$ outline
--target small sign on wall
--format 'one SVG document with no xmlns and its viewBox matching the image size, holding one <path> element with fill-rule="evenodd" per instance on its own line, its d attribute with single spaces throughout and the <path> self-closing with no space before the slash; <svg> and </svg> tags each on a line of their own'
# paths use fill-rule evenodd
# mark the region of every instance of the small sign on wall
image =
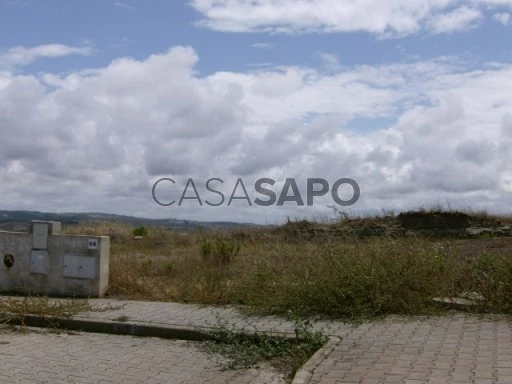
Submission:
<svg viewBox="0 0 512 384">
<path fill-rule="evenodd" d="M 88 249 L 92 250 L 96 250 L 98 247 L 98 240 L 94 239 L 89 239 L 88 242 Z"/>
</svg>

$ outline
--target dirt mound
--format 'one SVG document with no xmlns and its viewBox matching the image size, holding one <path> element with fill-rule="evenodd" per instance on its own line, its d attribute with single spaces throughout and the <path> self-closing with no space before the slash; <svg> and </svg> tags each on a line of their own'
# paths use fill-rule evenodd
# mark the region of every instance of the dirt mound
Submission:
<svg viewBox="0 0 512 384">
<path fill-rule="evenodd" d="M 403 235 L 405 230 L 398 225 L 395 218 L 391 216 L 384 217 L 362 218 L 349 218 L 339 222 L 330 224 L 313 222 L 305 220 L 297 221 L 290 221 L 282 227 L 277 228 L 277 233 L 281 234 L 290 239 L 306 239 L 334 237 L 349 237 L 354 236 L 362 237 Z"/>
<path fill-rule="evenodd" d="M 429 212 L 415 211 L 411 212 L 400 213 L 397 217 L 398 223 L 404 228 L 408 230 L 429 229 L 464 229 L 470 226 L 470 216 L 467 214 L 459 212 Z"/>
<path fill-rule="evenodd" d="M 504 226 L 499 219 L 483 215 L 473 215 L 461 212 L 419 211 L 408 211 L 395 216 L 391 215 L 362 218 L 345 218 L 333 224 L 313 222 L 305 220 L 297 221 L 290 221 L 283 226 L 276 229 L 277 233 L 291 239 L 306 239 L 336 237 L 342 236 L 347 237 L 353 236 L 362 237 L 387 236 L 397 237 L 411 235 L 422 235 L 440 237 L 455 237 L 496 236 L 512 236 L 512 230 L 510 226 Z"/>
</svg>

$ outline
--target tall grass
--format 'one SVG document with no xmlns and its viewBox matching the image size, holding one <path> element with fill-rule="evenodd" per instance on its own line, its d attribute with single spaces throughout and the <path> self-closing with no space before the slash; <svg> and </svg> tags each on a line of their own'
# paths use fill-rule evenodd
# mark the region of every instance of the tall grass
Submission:
<svg viewBox="0 0 512 384">
<path fill-rule="evenodd" d="M 97 228 L 80 227 L 84 233 L 114 235 L 111 247 L 110 294 L 133 299 L 164 300 L 210 304 L 244 304 L 260 312 L 283 314 L 291 312 L 302 315 L 322 315 L 347 318 L 368 318 L 389 314 L 423 314 L 436 313 L 441 309 L 432 299 L 436 297 L 453 297 L 465 292 L 476 292 L 485 298 L 474 310 L 512 313 L 512 239 L 438 240 L 419 237 L 403 238 L 374 237 L 366 239 L 329 236 L 308 240 L 299 233 L 295 234 L 285 230 L 265 229 L 200 232 L 181 232 L 152 228 L 143 240 L 132 240 L 132 227 L 112 224 Z M 68 228 L 70 232 L 76 233 L 76 228 Z"/>
</svg>

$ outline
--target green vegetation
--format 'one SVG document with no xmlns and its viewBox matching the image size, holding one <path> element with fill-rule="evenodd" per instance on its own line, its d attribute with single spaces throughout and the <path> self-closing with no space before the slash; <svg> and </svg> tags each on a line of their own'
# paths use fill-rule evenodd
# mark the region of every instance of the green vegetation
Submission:
<svg viewBox="0 0 512 384">
<path fill-rule="evenodd" d="M 280 369 L 286 371 L 287 379 L 293 378 L 298 369 L 320 348 L 327 342 L 328 338 L 319 331 L 313 331 L 311 324 L 307 321 L 296 321 L 294 338 L 286 338 L 282 336 L 269 333 L 258 332 L 250 334 L 242 329 L 237 329 L 224 322 L 213 328 L 210 333 L 214 340 L 206 343 L 207 349 L 213 353 L 219 353 L 229 360 L 223 365 L 222 369 L 247 369 L 253 367 L 262 362 L 266 361 Z"/>
<path fill-rule="evenodd" d="M 213 262 L 221 265 L 225 265 L 231 263 L 239 252 L 240 250 L 240 244 L 236 241 L 230 239 L 226 240 L 221 239 L 217 239 L 213 241 L 209 240 L 203 240 L 200 245 L 200 251 L 202 256 L 204 260 Z"/>
<path fill-rule="evenodd" d="M 148 235 L 148 230 L 146 227 L 142 226 L 137 226 L 139 227 L 134 228 L 132 232 L 133 236 L 140 236 L 144 237 Z"/>
</svg>

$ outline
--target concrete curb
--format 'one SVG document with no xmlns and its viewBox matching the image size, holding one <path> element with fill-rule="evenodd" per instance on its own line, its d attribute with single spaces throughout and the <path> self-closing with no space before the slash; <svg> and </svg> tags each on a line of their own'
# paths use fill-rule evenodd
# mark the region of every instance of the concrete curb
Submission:
<svg viewBox="0 0 512 384">
<path fill-rule="evenodd" d="M 203 326 L 189 326 L 136 321 L 124 321 L 92 318 L 75 316 L 70 318 L 52 316 L 36 315 L 16 315 L 8 316 L 0 313 L 0 320 L 2 320 L 1 316 L 4 315 L 6 322 L 10 324 L 21 325 L 44 328 L 55 328 L 74 331 L 80 331 L 92 333 L 102 333 L 118 335 L 125 335 L 143 337 L 157 337 L 167 339 L 174 339 L 196 341 L 214 340 L 216 338 L 210 333 L 215 327 Z M 273 331 L 257 331 L 261 334 L 266 334 L 292 340 L 296 336 L 292 333 Z M 246 331 L 242 329 L 234 330 L 251 336 L 254 331 Z"/>
<path fill-rule="evenodd" d="M 316 368 L 320 365 L 320 363 L 326 359 L 330 354 L 341 342 L 341 338 L 337 337 L 329 337 L 329 341 L 321 348 L 304 364 L 302 368 L 298 370 L 293 379 L 292 384 L 308 384 L 310 381 Z"/>
<path fill-rule="evenodd" d="M 7 323 L 32 327 L 47 328 L 55 328 L 74 331 L 79 331 L 93 333 L 102 333 L 118 335 L 125 335 L 143 337 L 157 337 L 167 339 L 176 339 L 196 341 L 210 340 L 214 339 L 208 332 L 208 328 L 192 327 L 177 325 L 169 325 L 149 323 L 112 321 L 112 320 L 81 318 L 66 318 L 49 316 L 27 315 L 20 315 L 7 319 Z"/>
</svg>

